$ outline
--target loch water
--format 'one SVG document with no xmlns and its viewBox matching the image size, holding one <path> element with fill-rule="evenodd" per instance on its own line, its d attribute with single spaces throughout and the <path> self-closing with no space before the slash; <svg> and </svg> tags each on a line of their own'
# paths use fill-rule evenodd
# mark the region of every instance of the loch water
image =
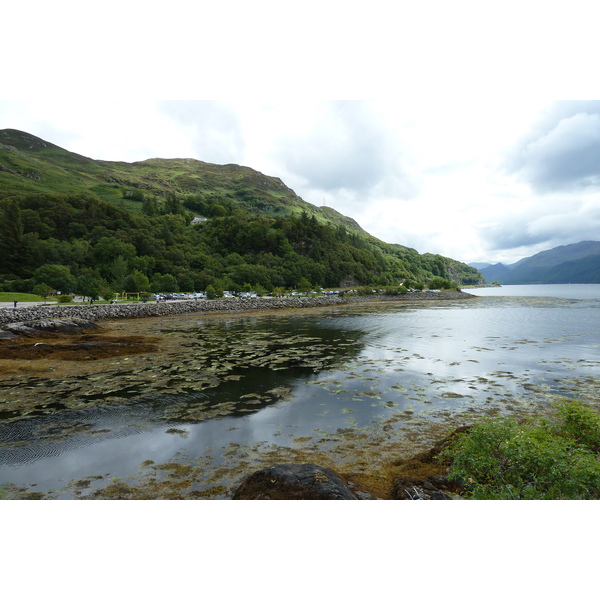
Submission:
<svg viewBox="0 0 600 600">
<path fill-rule="evenodd" d="M 0 424 L 0 488 L 7 498 L 34 491 L 52 498 L 86 498 L 116 479 L 134 486 L 147 479 L 167 481 L 185 466 L 188 477 L 183 496 L 192 489 L 204 498 L 225 499 L 247 474 L 267 464 L 311 459 L 350 472 L 368 469 L 373 460 L 383 462 L 427 447 L 445 430 L 494 415 L 527 415 L 545 411 L 557 397 L 579 398 L 597 406 L 600 377 L 600 285 L 551 285 L 545 286 L 508 286 L 467 290 L 477 297 L 468 300 L 386 301 L 293 312 L 203 316 L 195 315 L 135 320 L 118 326 L 157 336 L 165 344 L 157 355 L 96 362 L 94 373 L 77 373 L 77 365 L 59 381 L 48 382 L 22 374 L 19 385 L 42 397 L 52 387 L 54 399 L 69 399 L 72 406 L 41 414 Z M 15 381 L 0 386 L 0 395 L 15 389 Z M 95 394 L 105 402 L 75 402 Z"/>
</svg>

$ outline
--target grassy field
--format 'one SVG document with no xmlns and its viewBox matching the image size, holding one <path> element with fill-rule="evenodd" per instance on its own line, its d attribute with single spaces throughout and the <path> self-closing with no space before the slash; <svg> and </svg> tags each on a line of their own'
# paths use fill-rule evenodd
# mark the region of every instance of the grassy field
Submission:
<svg viewBox="0 0 600 600">
<path fill-rule="evenodd" d="M 0 302 L 12 302 L 16 300 L 19 302 L 41 302 L 45 300 L 39 296 L 34 294 L 22 293 L 4 292 L 0 292 Z"/>
</svg>

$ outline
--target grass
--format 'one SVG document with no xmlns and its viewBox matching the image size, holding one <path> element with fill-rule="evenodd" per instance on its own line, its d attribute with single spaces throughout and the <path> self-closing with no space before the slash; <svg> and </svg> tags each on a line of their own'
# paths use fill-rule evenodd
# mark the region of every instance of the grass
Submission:
<svg viewBox="0 0 600 600">
<path fill-rule="evenodd" d="M 45 299 L 35 294 L 24 293 L 0 292 L 0 302 L 12 302 L 16 300 L 19 302 L 41 302 Z"/>
<path fill-rule="evenodd" d="M 19 302 L 43 302 L 56 303 L 56 298 L 50 298 L 46 299 L 34 294 L 6 292 L 0 292 L 0 302 L 8 302 L 12 303 L 15 299 Z M 132 302 L 141 303 L 141 301 L 131 300 L 123 301 L 118 299 L 114 304 L 128 304 Z M 69 302 L 62 305 L 87 305 L 90 303 L 86 301 L 87 302 Z M 94 301 L 94 305 L 99 304 L 109 304 L 109 301 L 98 300 Z M 148 303 L 155 303 L 155 300 L 149 298 Z"/>
</svg>

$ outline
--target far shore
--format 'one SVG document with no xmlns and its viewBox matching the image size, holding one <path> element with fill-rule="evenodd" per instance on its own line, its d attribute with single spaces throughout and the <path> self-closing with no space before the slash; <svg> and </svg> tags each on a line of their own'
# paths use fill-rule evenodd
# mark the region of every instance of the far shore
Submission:
<svg viewBox="0 0 600 600">
<path fill-rule="evenodd" d="M 149 303 L 137 302 L 126 304 L 89 304 L 71 305 L 22 303 L 15 308 L 11 306 L 0 307 L 0 324 L 17 322 L 49 319 L 80 318 L 96 321 L 126 318 L 137 318 L 184 314 L 239 313 L 258 311 L 333 306 L 364 302 L 401 302 L 470 299 L 477 297 L 465 292 L 443 292 L 418 292 L 395 296 L 382 295 L 358 296 L 346 295 L 342 297 L 337 296 L 297 297 L 242 299 L 224 299 Z"/>
</svg>

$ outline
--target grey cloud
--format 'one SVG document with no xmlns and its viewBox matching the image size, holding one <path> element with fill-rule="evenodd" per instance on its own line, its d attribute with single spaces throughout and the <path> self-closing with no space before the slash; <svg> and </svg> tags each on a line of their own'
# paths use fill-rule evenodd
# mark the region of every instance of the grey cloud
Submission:
<svg viewBox="0 0 600 600">
<path fill-rule="evenodd" d="M 341 101 L 330 104 L 325 114 L 303 136 L 285 137 L 280 139 L 276 149 L 277 158 L 289 172 L 306 180 L 308 188 L 333 193 L 345 190 L 356 195 L 361 195 L 378 186 L 392 185 L 399 194 L 409 196 L 414 195 L 414 187 L 406 171 L 398 162 L 402 150 L 379 118 L 362 102 L 352 101 Z"/>
<path fill-rule="evenodd" d="M 514 173 L 531 185 L 534 190 L 544 193 L 562 190 L 578 190 L 600 186 L 600 101 L 574 101 L 555 103 L 517 144 L 507 161 L 508 171 Z"/>
<path fill-rule="evenodd" d="M 506 215 L 503 219 L 492 224 L 481 226 L 480 233 L 490 251 L 523 249 L 523 255 L 529 255 L 537 252 L 540 245 L 550 248 L 565 244 L 576 243 L 583 240 L 600 240 L 600 207 L 594 201 L 572 201 L 570 206 L 566 206 L 561 210 L 551 209 L 547 212 L 543 212 L 543 207 L 538 206 L 535 213 L 527 211 L 517 215 Z M 532 251 L 528 252 L 529 247 Z"/>
<path fill-rule="evenodd" d="M 513 223 L 500 224 L 490 227 L 484 228 L 486 245 L 491 251 L 508 250 L 532 246 L 548 241 L 549 236 L 544 234 L 533 235 L 528 231 L 526 223 Z"/>
<path fill-rule="evenodd" d="M 175 121 L 190 129 L 193 147 L 199 160 L 220 164 L 235 163 L 242 163 L 244 154 L 245 144 L 240 120 L 234 110 L 219 102 L 202 100 L 186 101 L 163 101 L 158 103 L 160 110 Z"/>
</svg>

